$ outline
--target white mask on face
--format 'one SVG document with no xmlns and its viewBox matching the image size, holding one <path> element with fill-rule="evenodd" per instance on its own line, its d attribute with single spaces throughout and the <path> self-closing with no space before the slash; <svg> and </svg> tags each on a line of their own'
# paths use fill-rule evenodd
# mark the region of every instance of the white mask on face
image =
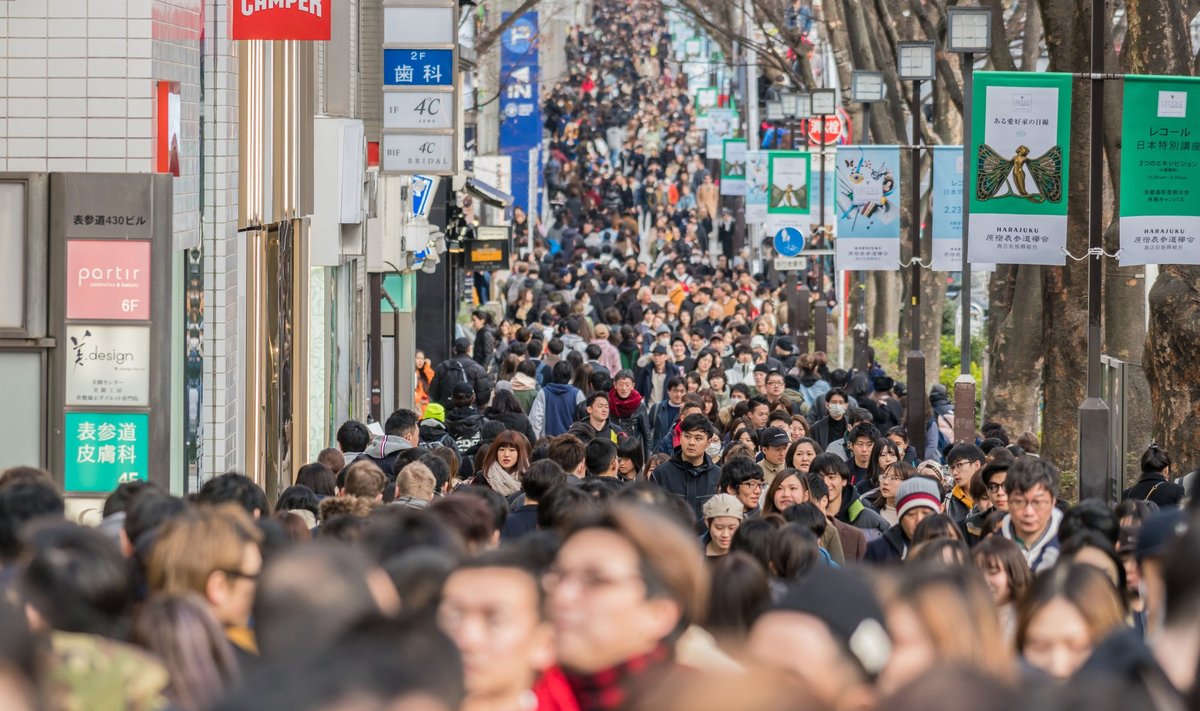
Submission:
<svg viewBox="0 0 1200 711">
<path fill-rule="evenodd" d="M 721 445 L 720 441 L 714 441 L 709 444 L 706 450 L 707 455 L 711 458 L 716 458 L 721 452 Z"/>
<path fill-rule="evenodd" d="M 840 417 L 844 415 L 846 411 L 847 406 L 844 404 L 830 404 L 828 409 L 830 414 L 835 417 Z"/>
</svg>

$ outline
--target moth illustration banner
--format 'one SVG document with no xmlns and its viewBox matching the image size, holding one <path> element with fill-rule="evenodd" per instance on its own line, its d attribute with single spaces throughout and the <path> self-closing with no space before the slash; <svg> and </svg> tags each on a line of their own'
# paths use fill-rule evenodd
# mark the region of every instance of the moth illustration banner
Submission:
<svg viewBox="0 0 1200 711">
<path fill-rule="evenodd" d="M 723 154 L 721 168 L 720 195 L 738 196 L 745 195 L 747 187 L 747 165 L 746 161 L 747 143 L 746 139 L 726 139 L 723 143 Z"/>
<path fill-rule="evenodd" d="M 709 159 L 719 159 L 722 155 L 724 140 L 734 138 L 736 134 L 738 123 L 738 113 L 735 109 L 713 108 L 708 111 L 709 124 L 706 134 L 706 154 Z"/>
<path fill-rule="evenodd" d="M 768 167 L 769 151 L 746 151 L 746 170 L 745 219 L 748 224 L 761 224 L 766 221 L 768 196 Z"/>
<path fill-rule="evenodd" d="M 768 198 L 767 211 L 770 216 L 776 214 L 809 217 L 811 208 L 809 191 L 811 168 L 811 157 L 809 153 L 798 151 L 775 151 L 770 153 L 768 164 Z"/>
<path fill-rule="evenodd" d="M 900 216 L 900 185 L 897 177 L 900 155 L 898 146 L 847 146 L 838 147 L 836 155 L 836 256 L 838 268 L 843 270 L 890 271 L 897 268 L 899 258 Z"/>
<path fill-rule="evenodd" d="M 1200 191 L 1195 182 L 1200 169 L 1200 79 L 1180 77 L 1127 76 L 1124 85 L 1120 201 L 1120 265 L 1162 264 L 1200 264 Z"/>
<path fill-rule="evenodd" d="M 1070 131 L 1071 75 L 1063 73 L 980 72 L 975 75 L 970 182 L 969 258 L 971 262 L 1061 265 L 1065 263 L 1068 166 Z"/>
</svg>

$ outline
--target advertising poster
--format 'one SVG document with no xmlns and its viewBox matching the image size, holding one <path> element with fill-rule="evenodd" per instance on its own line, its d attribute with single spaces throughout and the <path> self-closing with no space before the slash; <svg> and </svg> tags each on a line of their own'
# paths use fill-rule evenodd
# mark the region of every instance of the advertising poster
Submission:
<svg viewBox="0 0 1200 711">
<path fill-rule="evenodd" d="M 723 142 L 723 153 L 721 167 L 720 195 L 738 196 L 745 195 L 747 187 L 747 163 L 746 159 L 747 143 L 745 139 L 728 139 Z"/>
<path fill-rule="evenodd" d="M 1125 80 L 1122 139 L 1120 202 L 1120 265 L 1161 264 L 1200 264 L 1200 189 L 1193 180 L 1200 171 L 1200 79 L 1180 77 L 1127 76 Z"/>
<path fill-rule="evenodd" d="M 980 72 L 975 75 L 973 124 L 970 178 L 969 258 L 971 262 L 1064 265 L 1067 216 L 1068 157 L 1070 140 L 1071 75 L 1062 73 Z"/>
<path fill-rule="evenodd" d="M 736 137 L 738 122 L 738 114 L 736 110 L 724 108 L 713 108 L 708 110 L 708 128 L 706 132 L 706 154 L 709 159 L 719 159 L 722 154 L 724 140 Z"/>
<path fill-rule="evenodd" d="M 501 77 L 505 77 L 500 95 L 500 116 L 499 139 L 500 154 L 511 158 L 512 191 L 515 204 L 530 214 L 536 214 L 539 208 L 529 196 L 538 194 L 541 183 L 541 166 L 530 163 L 531 149 L 540 147 L 542 139 L 542 119 L 539 88 L 538 12 L 530 11 L 518 18 L 503 34 L 501 41 Z M 503 13 L 506 19 L 510 13 Z"/>
<path fill-rule="evenodd" d="M 897 178 L 900 156 L 898 146 L 844 146 L 837 149 L 836 192 L 836 257 L 838 268 L 844 270 L 887 271 L 896 270 L 899 261 L 900 213 L 900 187 Z"/>
<path fill-rule="evenodd" d="M 746 168 L 745 219 L 748 224 L 764 224 L 767 216 L 768 181 L 768 163 L 769 153 L 765 151 L 746 151 Z"/>
</svg>

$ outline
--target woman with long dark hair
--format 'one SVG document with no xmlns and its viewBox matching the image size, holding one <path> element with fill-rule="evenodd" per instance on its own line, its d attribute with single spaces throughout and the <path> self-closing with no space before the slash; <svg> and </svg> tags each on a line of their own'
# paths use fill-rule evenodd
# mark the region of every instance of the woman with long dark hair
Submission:
<svg viewBox="0 0 1200 711">
<path fill-rule="evenodd" d="M 534 433 L 529 420 L 516 396 L 511 389 L 499 389 L 494 390 L 492 401 L 488 408 L 483 412 L 485 418 L 501 422 L 509 429 L 524 435 L 529 442 L 534 442 Z"/>
<path fill-rule="evenodd" d="M 159 594 L 153 596 L 140 607 L 133 621 L 131 641 L 153 653 L 165 666 L 170 676 L 167 694 L 172 707 L 185 711 L 202 711 L 211 707 L 238 678 L 238 669 L 234 651 L 206 602 L 197 595 L 189 593 L 179 595 Z"/>
<path fill-rule="evenodd" d="M 471 484 L 488 487 L 504 496 L 509 496 L 521 491 L 521 478 L 529 466 L 529 441 L 521 434 L 512 430 L 505 430 L 495 438 L 483 458 L 476 474 Z"/>
</svg>

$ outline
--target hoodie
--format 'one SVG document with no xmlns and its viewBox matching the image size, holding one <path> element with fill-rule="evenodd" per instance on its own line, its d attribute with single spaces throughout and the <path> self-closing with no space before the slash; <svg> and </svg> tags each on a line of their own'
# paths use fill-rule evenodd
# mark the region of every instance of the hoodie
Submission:
<svg viewBox="0 0 1200 711">
<path fill-rule="evenodd" d="M 472 457 L 482 442 L 482 427 L 485 419 L 478 409 L 472 406 L 450 409 L 446 414 L 446 430 L 453 439 L 457 450 L 463 457 Z"/>
<path fill-rule="evenodd" d="M 1060 552 L 1060 543 L 1058 539 L 1058 532 L 1064 513 L 1057 507 L 1052 507 L 1051 511 L 1052 515 L 1047 529 L 1037 541 L 1027 543 L 1017 540 L 1011 514 L 1004 516 L 999 533 L 1004 537 L 1017 543 L 1035 575 L 1054 566 L 1058 559 Z"/>
<path fill-rule="evenodd" d="M 457 450 L 453 437 L 449 435 L 443 422 L 439 420 L 430 418 L 420 421 L 419 428 L 420 447 L 429 449 L 444 446 Z"/>
<path fill-rule="evenodd" d="M 565 433 L 574 421 L 576 406 L 585 400 L 582 392 L 570 384 L 552 383 L 543 388 L 534 401 L 529 418 L 536 438 L 557 436 Z"/>
<path fill-rule="evenodd" d="M 394 462 L 398 453 L 414 446 L 406 439 L 396 435 L 385 435 L 373 439 L 362 454 L 361 459 L 373 462 L 391 479 L 395 479 Z"/>
<path fill-rule="evenodd" d="M 535 378 L 526 375 L 522 373 L 517 373 L 511 380 L 512 391 L 526 414 L 530 413 L 534 399 L 537 397 L 538 389 L 538 384 Z"/>
</svg>

